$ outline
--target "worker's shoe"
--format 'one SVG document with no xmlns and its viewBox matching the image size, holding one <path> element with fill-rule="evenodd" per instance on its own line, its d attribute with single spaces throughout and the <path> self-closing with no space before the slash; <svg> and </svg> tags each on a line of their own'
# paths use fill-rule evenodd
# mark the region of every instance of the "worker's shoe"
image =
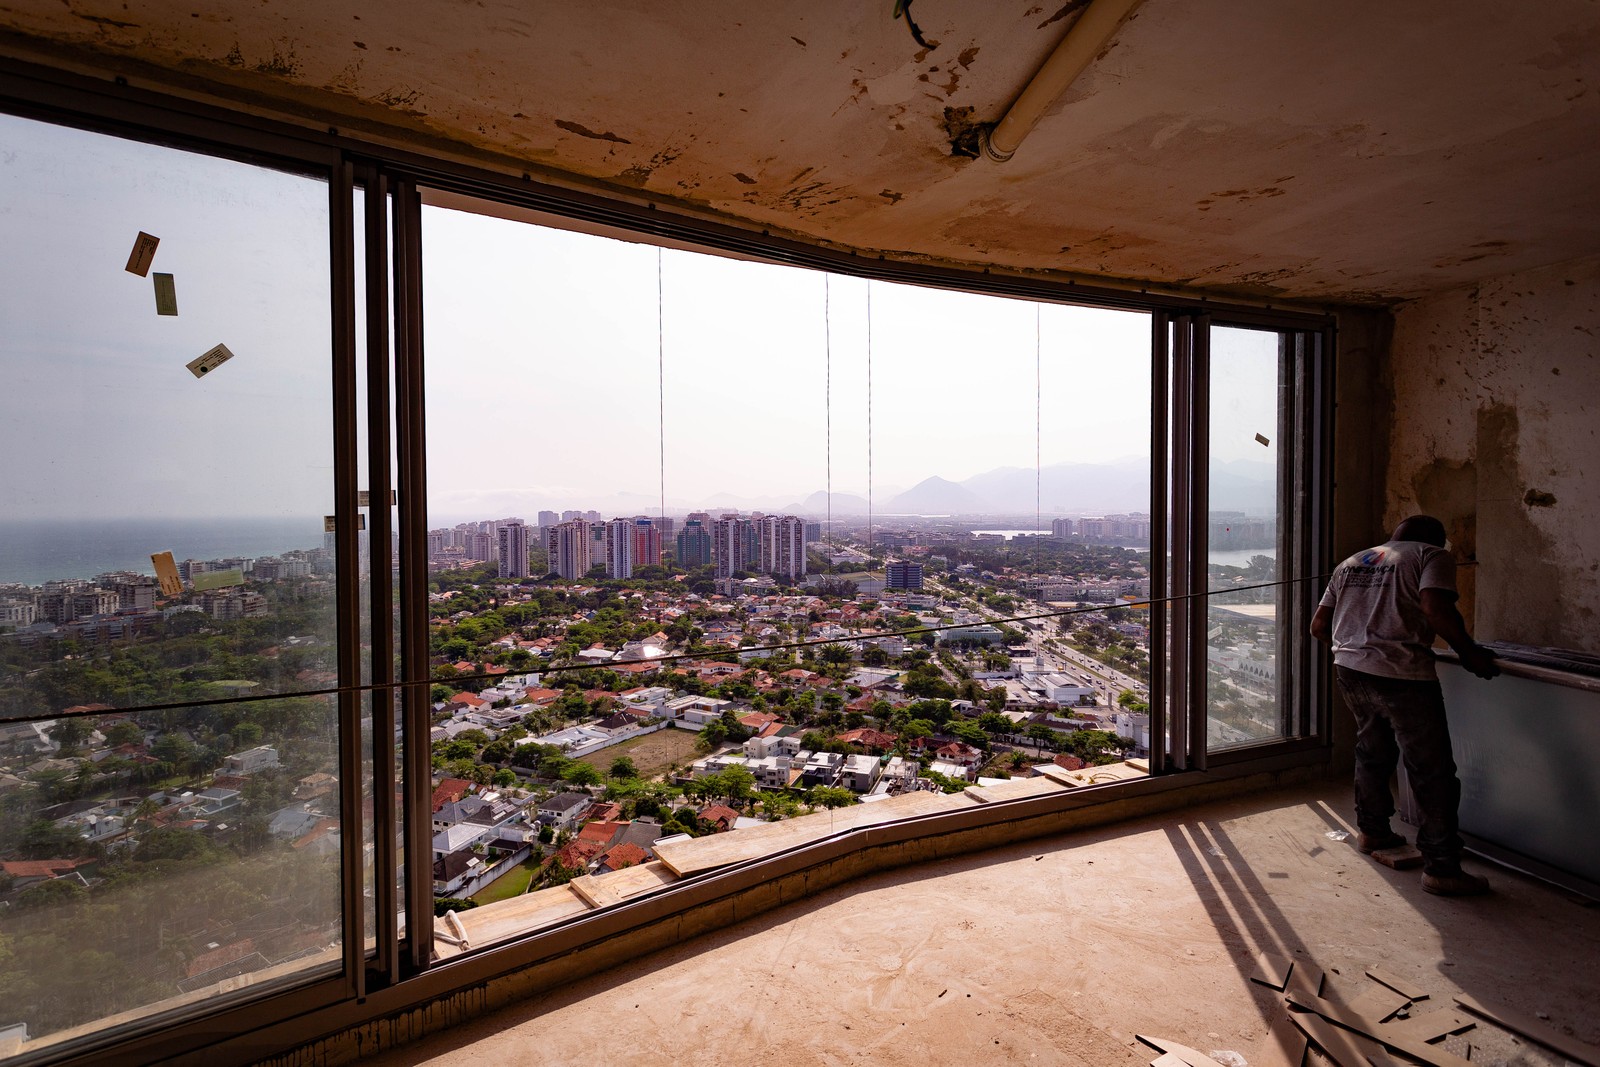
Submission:
<svg viewBox="0 0 1600 1067">
<path fill-rule="evenodd" d="M 1372 834 L 1359 833 L 1357 837 L 1357 850 L 1364 855 L 1369 855 L 1374 852 L 1404 847 L 1408 843 L 1403 835 L 1390 831 Z"/>
<path fill-rule="evenodd" d="M 1483 895 L 1491 891 L 1487 878 L 1467 873 L 1458 869 L 1450 872 L 1436 873 L 1424 873 L 1421 879 L 1422 888 L 1429 893 L 1447 896 L 1462 896 Z"/>
</svg>

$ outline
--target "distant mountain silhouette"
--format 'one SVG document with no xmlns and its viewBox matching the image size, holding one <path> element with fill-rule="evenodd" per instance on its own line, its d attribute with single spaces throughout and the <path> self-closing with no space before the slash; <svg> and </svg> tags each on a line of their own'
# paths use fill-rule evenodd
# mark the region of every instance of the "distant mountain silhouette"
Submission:
<svg viewBox="0 0 1600 1067">
<path fill-rule="evenodd" d="M 989 511 L 1004 514 L 1025 514 L 1040 506 L 1044 512 L 1117 513 L 1149 511 L 1150 503 L 1150 472 L 1147 460 L 1129 459 L 1106 464 L 1061 463 L 1047 466 L 1042 469 L 1011 467 L 997 468 L 966 479 L 961 485 L 989 504 Z M 1213 465 L 1209 508 L 1213 510 L 1267 511 L 1272 508 L 1275 490 L 1275 470 L 1269 463 L 1240 460 Z"/>
<path fill-rule="evenodd" d="M 829 495 L 824 489 L 813 493 L 800 503 L 789 504 L 778 510 L 783 513 L 790 513 L 810 517 L 821 517 L 829 514 Z M 850 493 L 836 492 L 832 494 L 831 512 L 835 516 L 852 516 L 868 514 L 870 509 L 868 500 L 864 497 Z"/>
<path fill-rule="evenodd" d="M 1063 463 L 1046 466 L 1038 473 L 1033 467 L 999 467 L 956 482 L 935 475 L 900 493 L 879 485 L 870 509 L 878 514 L 1030 515 L 1038 504 L 1045 513 L 1106 514 L 1149 511 L 1150 472 L 1148 462 L 1140 457 L 1104 463 Z M 1275 500 L 1276 470 L 1269 461 L 1236 460 L 1213 464 L 1210 488 L 1211 511 L 1271 512 Z M 719 493 L 698 499 L 668 498 L 668 513 L 704 510 L 715 514 L 728 510 L 823 517 L 829 513 L 828 494 L 820 490 L 795 503 L 792 497 Z M 660 508 L 659 498 L 646 494 L 619 492 L 590 503 L 606 515 L 655 514 Z M 868 499 L 856 493 L 835 492 L 831 498 L 834 517 L 865 516 L 869 510 Z"/>
<path fill-rule="evenodd" d="M 910 489 L 891 498 L 880 507 L 885 514 L 984 514 L 993 510 L 991 502 L 965 486 L 934 475 L 926 479 Z"/>
</svg>

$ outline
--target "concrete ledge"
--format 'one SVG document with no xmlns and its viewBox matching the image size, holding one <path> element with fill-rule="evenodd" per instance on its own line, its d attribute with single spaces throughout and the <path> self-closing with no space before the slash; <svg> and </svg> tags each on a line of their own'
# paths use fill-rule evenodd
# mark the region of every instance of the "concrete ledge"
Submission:
<svg viewBox="0 0 1600 1067">
<path fill-rule="evenodd" d="M 1179 774 L 1090 788 L 1056 789 L 1047 795 L 981 804 L 969 800 L 962 808 L 860 827 L 679 882 L 601 911 L 592 911 L 576 892 L 571 899 L 584 913 L 536 934 L 461 956 L 396 987 L 368 996 L 363 1019 L 352 1004 L 293 1020 L 216 1045 L 191 1062 L 213 1064 L 221 1057 L 286 1067 L 345 1064 L 545 992 L 627 961 L 728 926 L 867 874 L 1182 808 L 1201 802 L 1314 781 L 1327 776 L 1324 758 L 1289 760 L 1273 769 Z M 323 1026 L 321 1038 L 305 1040 Z"/>
</svg>

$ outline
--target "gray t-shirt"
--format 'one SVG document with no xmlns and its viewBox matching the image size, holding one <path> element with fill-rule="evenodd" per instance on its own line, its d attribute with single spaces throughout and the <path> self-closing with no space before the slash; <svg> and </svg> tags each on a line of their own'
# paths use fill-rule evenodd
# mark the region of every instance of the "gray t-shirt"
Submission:
<svg viewBox="0 0 1600 1067">
<path fill-rule="evenodd" d="M 1421 608 L 1420 591 L 1427 588 L 1456 592 L 1455 563 L 1448 551 L 1419 541 L 1391 541 L 1355 554 L 1338 566 L 1320 603 L 1333 608 L 1332 644 L 1335 664 L 1374 675 L 1402 679 L 1429 680 L 1436 678 L 1435 659 L 1431 650 L 1435 635 Z"/>
</svg>

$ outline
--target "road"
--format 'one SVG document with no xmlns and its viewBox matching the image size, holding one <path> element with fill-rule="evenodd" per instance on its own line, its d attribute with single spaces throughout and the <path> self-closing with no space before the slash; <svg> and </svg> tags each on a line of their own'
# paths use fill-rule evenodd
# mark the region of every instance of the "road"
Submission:
<svg viewBox="0 0 1600 1067">
<path fill-rule="evenodd" d="M 1035 631 L 1024 625 L 1023 629 L 1038 666 L 1051 671 L 1066 670 L 1087 673 L 1109 707 L 1113 706 L 1122 691 L 1130 690 L 1143 698 L 1148 691 L 1145 684 L 1093 658 L 1061 644 L 1062 652 L 1049 651 L 1043 647 L 1044 640 L 1056 636 L 1054 630 Z M 926 584 L 944 598 L 958 602 L 963 598 L 938 582 L 931 580 Z M 986 607 L 979 603 L 976 610 L 992 621 L 1001 621 L 1007 618 L 1005 614 Z M 1026 615 L 1039 613 L 1032 605 L 1018 610 L 1017 614 Z M 1047 619 L 1046 626 L 1052 627 Z"/>
</svg>

